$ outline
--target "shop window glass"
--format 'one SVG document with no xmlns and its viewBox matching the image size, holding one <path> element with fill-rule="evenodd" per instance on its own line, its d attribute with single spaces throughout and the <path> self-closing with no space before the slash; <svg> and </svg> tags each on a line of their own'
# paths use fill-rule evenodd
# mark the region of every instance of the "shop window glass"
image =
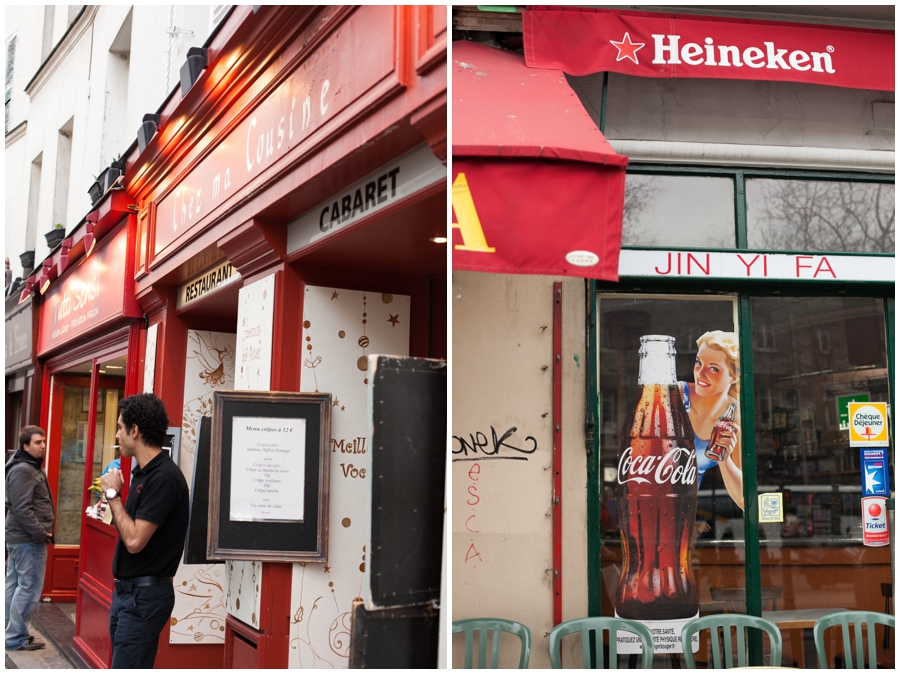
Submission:
<svg viewBox="0 0 900 674">
<path fill-rule="evenodd" d="M 623 245 L 656 247 L 735 248 L 734 200 L 733 178 L 652 175 L 628 173 L 626 179 L 623 219 Z"/>
<path fill-rule="evenodd" d="M 893 253 L 895 243 L 895 189 L 893 184 L 873 183 L 793 180 L 752 179 L 746 182 L 748 243 L 750 249 L 848 252 L 867 253 Z"/>
<path fill-rule="evenodd" d="M 63 387 L 62 409 L 58 410 L 62 416 L 59 450 L 59 485 L 55 531 L 55 543 L 59 545 L 79 545 L 80 535 L 85 465 L 87 454 L 90 396 L 89 378 L 84 378 L 84 385 L 80 385 L 77 377 L 72 374 L 71 384 Z"/>
<path fill-rule="evenodd" d="M 835 608 L 884 612 L 881 583 L 891 583 L 890 548 L 863 546 L 861 505 L 862 485 L 859 448 L 850 447 L 846 403 L 852 397 L 858 401 L 889 402 L 889 387 L 883 300 L 856 298 L 752 298 L 756 458 L 759 493 L 781 493 L 784 505 L 783 522 L 761 523 L 761 585 L 782 588 L 779 610 Z M 800 663 L 801 634 L 785 635 L 786 654 Z M 806 667 L 815 667 L 815 662 L 806 658 Z M 891 450 L 889 474 L 894 475 Z"/>
<path fill-rule="evenodd" d="M 722 368 L 711 374 L 698 373 L 697 360 L 707 361 L 709 354 L 701 351 L 696 341 L 705 339 L 708 333 L 719 331 L 723 339 L 737 345 L 737 329 L 734 297 L 715 298 L 601 295 L 598 302 L 599 322 L 599 389 L 598 394 L 600 439 L 602 599 L 603 615 L 613 615 L 623 561 L 620 528 L 624 506 L 620 501 L 620 448 L 623 428 L 638 389 L 640 338 L 644 335 L 666 335 L 674 337 L 676 378 L 683 397 L 695 402 L 689 412 L 699 456 L 706 448 L 712 426 L 727 409 L 729 402 L 739 400 L 739 383 L 731 380 L 725 353 L 715 350 L 713 356 Z M 722 469 L 707 459 L 700 458 L 697 465 L 703 472 L 697 488 L 697 514 L 692 526 L 694 530 L 693 564 L 701 615 L 724 611 L 724 603 L 713 598 L 712 590 L 745 588 L 744 525 L 741 484 L 728 485 Z M 731 456 L 736 467 L 740 468 L 740 452 Z M 705 409 L 711 400 L 716 400 L 715 409 Z M 736 423 L 741 424 L 738 405 Z"/>
</svg>

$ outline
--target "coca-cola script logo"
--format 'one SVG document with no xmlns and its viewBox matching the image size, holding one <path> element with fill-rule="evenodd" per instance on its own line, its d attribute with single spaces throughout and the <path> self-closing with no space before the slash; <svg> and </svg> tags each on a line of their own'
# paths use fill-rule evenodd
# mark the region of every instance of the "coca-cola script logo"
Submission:
<svg viewBox="0 0 900 674">
<path fill-rule="evenodd" d="M 662 457 L 653 455 L 633 457 L 633 447 L 628 447 L 620 457 L 618 469 L 618 483 L 636 482 L 642 484 L 651 482 L 644 476 L 651 475 L 657 484 L 669 483 L 673 485 L 677 483 L 685 484 L 696 484 L 696 456 L 693 450 L 678 447 L 674 448 Z M 686 465 L 680 465 L 680 458 L 687 453 L 687 461 Z"/>
</svg>

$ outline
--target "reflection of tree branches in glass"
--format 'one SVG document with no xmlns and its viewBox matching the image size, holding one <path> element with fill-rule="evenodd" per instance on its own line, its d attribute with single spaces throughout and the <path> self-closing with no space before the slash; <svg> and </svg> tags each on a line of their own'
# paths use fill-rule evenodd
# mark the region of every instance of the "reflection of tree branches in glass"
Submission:
<svg viewBox="0 0 900 674">
<path fill-rule="evenodd" d="M 656 177 L 644 175 L 630 174 L 626 176 L 623 217 L 623 226 L 622 245 L 656 246 L 658 235 L 654 233 L 647 216 L 659 192 Z"/>
<path fill-rule="evenodd" d="M 893 184 L 876 184 L 841 182 L 772 180 L 760 181 L 762 203 L 759 221 L 750 223 L 749 232 L 751 247 L 771 249 L 891 253 L 895 245 L 894 222 L 895 189 Z"/>
</svg>

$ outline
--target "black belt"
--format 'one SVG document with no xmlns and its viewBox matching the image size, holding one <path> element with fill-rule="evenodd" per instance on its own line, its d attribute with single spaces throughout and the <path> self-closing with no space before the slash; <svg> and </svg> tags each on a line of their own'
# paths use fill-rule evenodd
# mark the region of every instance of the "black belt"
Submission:
<svg viewBox="0 0 900 674">
<path fill-rule="evenodd" d="M 131 592 L 134 588 L 167 584 L 170 584 L 173 580 L 169 577 L 144 576 L 125 580 L 114 580 L 114 587 L 116 591 L 126 593 Z"/>
</svg>

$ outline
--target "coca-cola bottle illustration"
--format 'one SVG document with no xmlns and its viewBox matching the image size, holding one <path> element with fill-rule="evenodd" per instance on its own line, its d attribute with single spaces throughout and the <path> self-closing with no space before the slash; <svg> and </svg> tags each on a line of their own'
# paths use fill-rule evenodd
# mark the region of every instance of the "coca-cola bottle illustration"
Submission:
<svg viewBox="0 0 900 674">
<path fill-rule="evenodd" d="M 733 433 L 734 429 L 732 423 L 734 420 L 737 406 L 733 403 L 729 403 L 727 410 L 715 423 L 705 454 L 708 458 L 718 462 L 722 461 L 726 457 L 727 447 L 722 443 L 721 436 L 723 431 L 728 431 Z"/>
<path fill-rule="evenodd" d="M 623 566 L 616 593 L 615 610 L 619 617 L 642 620 L 670 620 L 692 618 L 698 614 L 699 602 L 692 566 L 692 552 L 697 503 L 697 473 L 693 430 L 676 380 L 674 337 L 661 335 L 641 336 L 639 380 L 639 390 L 621 432 L 617 482 L 617 499 L 623 548 Z"/>
</svg>

